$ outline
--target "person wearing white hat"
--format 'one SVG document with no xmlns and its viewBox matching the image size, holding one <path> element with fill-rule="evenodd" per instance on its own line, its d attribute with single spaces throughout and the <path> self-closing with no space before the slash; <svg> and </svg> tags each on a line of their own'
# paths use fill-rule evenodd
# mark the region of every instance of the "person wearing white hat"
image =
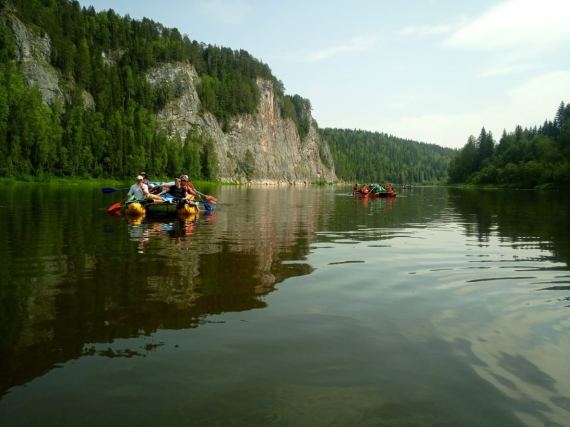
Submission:
<svg viewBox="0 0 570 427">
<path fill-rule="evenodd" d="M 145 178 L 141 175 L 137 175 L 137 183 L 133 184 L 129 189 L 128 196 L 134 196 L 136 200 L 142 201 L 146 199 L 155 201 L 156 202 L 162 202 L 162 198 L 156 195 L 150 193 L 147 185 L 143 182 Z"/>
</svg>

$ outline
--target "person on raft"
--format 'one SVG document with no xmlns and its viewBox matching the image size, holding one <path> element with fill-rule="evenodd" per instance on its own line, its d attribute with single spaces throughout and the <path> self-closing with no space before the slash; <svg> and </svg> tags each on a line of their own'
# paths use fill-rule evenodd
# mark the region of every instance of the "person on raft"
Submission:
<svg viewBox="0 0 570 427">
<path fill-rule="evenodd" d="M 356 183 L 353 188 L 353 193 L 358 194 L 356 193 L 361 193 L 361 189 L 358 183 Z"/>
<path fill-rule="evenodd" d="M 148 200 L 154 202 L 162 202 L 162 198 L 156 195 L 150 193 L 147 185 L 143 183 L 144 179 L 142 175 L 138 175 L 137 178 L 137 183 L 133 184 L 130 188 L 128 193 L 128 197 L 134 196 L 135 200 L 140 201 Z"/>
<path fill-rule="evenodd" d="M 180 177 L 181 185 L 186 188 L 188 192 L 191 195 L 190 199 L 193 200 L 194 198 L 198 198 L 198 195 L 196 190 L 194 186 L 189 180 L 188 175 L 181 175 Z"/>
<path fill-rule="evenodd" d="M 384 187 L 377 184 L 375 184 L 371 183 L 369 186 L 371 195 L 374 194 L 382 192 L 386 192 L 386 190 Z"/>
<path fill-rule="evenodd" d="M 144 171 L 139 174 L 142 176 L 143 176 L 143 184 L 147 185 L 148 188 L 151 193 L 153 193 L 152 192 L 154 185 L 150 183 L 148 179 L 147 180 L 147 175 Z"/>
<path fill-rule="evenodd" d="M 169 188 L 162 191 L 159 196 L 163 194 L 167 193 L 171 195 L 176 199 L 183 199 L 188 200 L 192 203 L 193 198 L 191 194 L 188 190 L 183 184 L 181 179 L 177 178 L 175 181 L 175 185 Z M 194 207 L 199 211 L 198 205 L 191 203 Z"/>
</svg>

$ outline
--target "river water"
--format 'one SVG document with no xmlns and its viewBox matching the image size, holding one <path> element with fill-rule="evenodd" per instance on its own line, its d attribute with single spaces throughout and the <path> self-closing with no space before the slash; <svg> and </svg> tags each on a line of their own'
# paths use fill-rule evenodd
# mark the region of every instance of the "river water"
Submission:
<svg viewBox="0 0 570 427">
<path fill-rule="evenodd" d="M 356 200 L 343 187 L 213 187 L 201 189 L 219 199 L 212 212 L 184 220 L 162 217 L 133 221 L 106 215 L 106 209 L 124 196 L 123 192 L 104 195 L 98 187 L 21 184 L 0 189 L 0 425 L 5 426 L 388 426 L 396 425 L 441 426 L 569 426 L 570 414 L 570 202 L 569 193 L 421 188 L 402 190 L 396 199 Z"/>
</svg>

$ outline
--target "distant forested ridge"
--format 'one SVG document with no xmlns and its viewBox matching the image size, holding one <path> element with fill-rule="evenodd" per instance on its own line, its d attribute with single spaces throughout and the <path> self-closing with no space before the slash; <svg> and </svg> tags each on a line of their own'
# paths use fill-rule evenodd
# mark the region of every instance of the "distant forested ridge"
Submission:
<svg viewBox="0 0 570 427">
<path fill-rule="evenodd" d="M 93 7 L 81 7 L 78 1 L 60 0 L 0 0 L 0 177 L 47 179 L 51 177 L 131 177 L 143 170 L 151 170 L 154 176 L 173 176 L 185 170 L 194 179 L 215 180 L 217 163 L 212 140 L 196 132 L 189 132 L 184 143 L 179 136 L 169 137 L 156 122 L 156 113 L 177 96 L 176 89 L 167 83 L 153 88 L 144 72 L 159 64 L 182 62 L 191 63 L 200 77 L 201 83 L 197 88 L 203 110 L 214 114 L 224 131 L 228 130 L 228 117 L 255 112 L 259 97 L 256 79 L 261 78 L 272 81 L 276 100 L 281 105 L 282 117 L 293 119 L 302 138 L 307 133 L 310 102 L 298 96 L 285 95 L 282 82 L 274 77 L 269 67 L 245 51 L 209 45 L 191 40 L 176 29 L 167 28 L 149 19 L 135 20 L 127 16 L 121 17 L 112 10 L 96 12 Z M 40 90 L 27 86 L 24 76 L 19 49 L 10 16 L 14 16 L 41 39 L 47 35 L 51 41 L 49 64 L 57 69 L 66 92 L 62 100 L 44 106 Z M 86 106 L 85 99 L 92 97 L 92 106 Z"/>
<path fill-rule="evenodd" d="M 449 167 L 449 181 L 453 183 L 498 184 L 523 188 L 533 188 L 538 185 L 551 184 L 562 186 L 570 186 L 570 105 L 561 102 L 552 121 L 546 120 L 542 126 L 529 129 L 517 126 L 513 132 L 507 133 L 505 129 L 498 143 L 493 139 L 493 135 L 483 128 L 477 138 L 470 136 L 466 144 L 456 155 L 452 160 Z"/>
<path fill-rule="evenodd" d="M 442 182 L 447 176 L 447 171 L 450 159 L 455 155 L 456 150 L 400 138 L 383 133 L 360 130 L 326 128 L 319 131 L 324 139 L 328 141 L 338 177 L 345 181 L 362 183 L 379 182 L 383 180 L 394 183 L 435 183 Z"/>
</svg>

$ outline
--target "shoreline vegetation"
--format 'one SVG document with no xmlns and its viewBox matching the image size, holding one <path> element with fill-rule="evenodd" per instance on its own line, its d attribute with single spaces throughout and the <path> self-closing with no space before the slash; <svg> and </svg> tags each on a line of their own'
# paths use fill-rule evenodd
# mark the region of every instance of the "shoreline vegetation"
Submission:
<svg viewBox="0 0 570 427">
<path fill-rule="evenodd" d="M 557 109 L 553 121 L 547 120 L 539 127 L 524 129 L 519 125 L 510 133 L 504 130 L 498 143 L 493 139 L 493 135 L 483 128 L 476 139 L 472 134 L 465 145 L 450 161 L 447 184 L 460 184 L 466 186 L 476 186 L 515 189 L 570 189 L 570 106 L 562 101 Z"/>
<path fill-rule="evenodd" d="M 498 183 L 489 184 L 456 183 L 453 184 L 444 184 L 445 187 L 454 188 L 458 188 L 480 190 L 500 190 L 523 191 L 570 191 L 570 184 L 561 184 L 551 183 L 543 184 L 530 188 L 524 186 L 524 184 L 496 184 Z"/>
<path fill-rule="evenodd" d="M 15 184 L 19 185 L 24 184 L 68 185 L 77 185 L 109 187 L 115 187 L 135 184 L 135 178 L 131 179 L 94 178 L 86 177 L 56 177 L 37 179 L 39 177 L 32 177 L 28 176 L 23 178 L 9 177 L 0 177 L 0 184 Z M 246 185 L 267 186 L 294 185 L 292 183 L 278 182 L 273 183 L 255 182 L 235 182 L 215 181 L 191 180 L 196 187 L 205 186 L 248 186 Z M 323 179 L 303 184 L 304 185 L 315 185 L 319 186 L 338 185 L 349 185 L 351 184 L 340 181 L 331 182 Z M 150 179 L 151 182 L 161 182 L 159 183 L 171 182 L 175 178 Z"/>
<path fill-rule="evenodd" d="M 57 177 L 49 180 L 35 180 L 30 177 L 30 179 L 18 179 L 11 177 L 0 177 L 0 184 L 11 184 L 17 185 L 28 184 L 63 185 L 61 186 L 70 185 L 94 186 L 99 187 L 116 187 L 134 184 L 136 181 L 134 176 L 132 180 L 124 179 L 96 178 L 77 178 L 69 177 L 61 178 Z M 202 186 L 220 185 L 224 184 L 233 185 L 230 183 L 225 183 L 209 181 L 202 181 L 196 180 L 192 183 L 197 187 Z M 152 182 L 170 182 L 174 180 L 174 178 L 166 179 L 149 180 Z"/>
</svg>

